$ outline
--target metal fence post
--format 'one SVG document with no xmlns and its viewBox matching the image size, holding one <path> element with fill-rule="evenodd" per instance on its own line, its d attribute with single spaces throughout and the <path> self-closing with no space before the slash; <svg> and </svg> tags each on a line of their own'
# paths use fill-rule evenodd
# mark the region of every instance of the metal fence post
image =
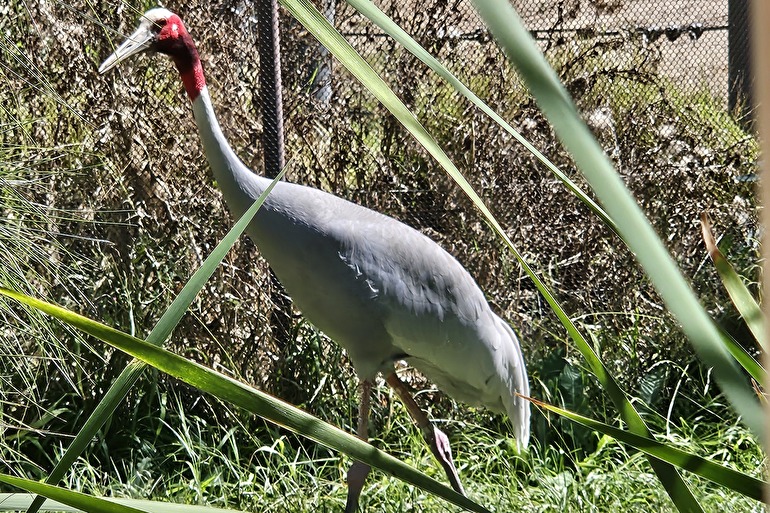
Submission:
<svg viewBox="0 0 770 513">
<path fill-rule="evenodd" d="M 730 112 L 735 114 L 746 122 L 750 122 L 750 115 L 753 104 L 752 91 L 753 76 L 751 63 L 749 5 L 749 0 L 729 0 L 728 5 L 728 107 Z"/>
<path fill-rule="evenodd" d="M 280 38 L 277 0 L 258 0 L 258 32 L 260 65 L 259 80 L 263 125 L 262 138 L 264 157 L 264 172 L 267 177 L 274 178 L 284 166 L 285 159 L 282 96 L 282 84 L 280 58 Z"/>
<path fill-rule="evenodd" d="M 259 77 L 260 100 L 257 105 L 261 108 L 263 125 L 262 136 L 262 143 L 265 177 L 274 178 L 281 170 L 285 164 L 284 130 L 282 100 L 282 84 L 280 58 L 280 38 L 277 0 L 257 0 L 258 33 L 260 66 Z M 275 341 L 280 350 L 284 350 L 290 342 L 291 326 L 291 301 L 271 269 L 271 300 L 274 306 L 270 318 L 271 327 Z"/>
</svg>

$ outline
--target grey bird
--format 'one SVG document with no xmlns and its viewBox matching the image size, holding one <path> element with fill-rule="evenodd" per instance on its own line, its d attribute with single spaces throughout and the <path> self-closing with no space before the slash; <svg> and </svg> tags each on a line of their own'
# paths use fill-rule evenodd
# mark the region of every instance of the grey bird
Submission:
<svg viewBox="0 0 770 513">
<path fill-rule="evenodd" d="M 528 379 L 519 342 L 511 327 L 492 311 L 476 282 L 456 259 L 422 233 L 389 217 L 314 188 L 283 182 L 277 184 L 247 230 L 304 317 L 345 349 L 361 382 L 357 435 L 367 441 L 371 386 L 379 372 L 403 401 L 456 491 L 464 494 L 446 435 L 433 425 L 413 399 L 406 385 L 395 374 L 395 362 L 403 360 L 421 372 L 442 390 L 459 401 L 508 414 L 519 449 L 527 447 L 530 431 L 530 403 L 516 394 L 529 395 Z M 179 16 L 163 8 L 153 8 L 143 15 L 137 29 L 98 69 L 103 74 L 134 54 L 148 51 L 168 54 L 176 65 L 189 98 L 207 159 L 232 215 L 241 216 L 272 181 L 246 168 L 223 136 L 211 103 L 198 51 Z M 356 461 L 348 472 L 347 513 L 358 509 L 359 497 L 370 467 Z"/>
</svg>

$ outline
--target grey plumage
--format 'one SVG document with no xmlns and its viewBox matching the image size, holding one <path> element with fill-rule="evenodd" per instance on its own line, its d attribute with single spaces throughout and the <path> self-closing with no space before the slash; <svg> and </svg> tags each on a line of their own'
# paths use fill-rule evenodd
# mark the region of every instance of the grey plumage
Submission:
<svg viewBox="0 0 770 513">
<path fill-rule="evenodd" d="M 509 414 L 518 442 L 528 443 L 529 410 L 527 402 L 514 394 L 529 395 L 528 381 L 518 341 L 510 326 L 493 313 L 477 284 L 457 260 L 429 238 L 399 221 L 317 189 L 284 182 L 278 183 L 247 230 L 298 307 L 311 323 L 345 348 L 361 380 L 373 378 L 377 372 L 389 370 L 396 359 L 404 359 L 451 396 L 466 403 Z M 207 92 L 194 101 L 195 118 L 202 136 L 205 152 L 230 209 L 237 216 L 244 212 L 271 181 L 252 172 L 230 151 L 222 146 L 221 130 L 214 129 Z"/>
</svg>

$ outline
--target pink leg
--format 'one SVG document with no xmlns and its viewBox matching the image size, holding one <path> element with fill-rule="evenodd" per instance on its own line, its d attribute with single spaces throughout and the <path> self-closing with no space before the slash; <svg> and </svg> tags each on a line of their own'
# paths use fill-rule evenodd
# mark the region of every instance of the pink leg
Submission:
<svg viewBox="0 0 770 513">
<path fill-rule="evenodd" d="M 417 424 L 421 431 L 432 452 L 443 468 L 453 489 L 459 493 L 465 495 L 464 489 L 461 483 L 456 469 L 454 465 L 448 438 L 441 430 L 431 424 L 428 418 L 415 401 L 407 387 L 393 372 L 386 376 L 387 382 L 394 390 L 405 405 L 410 415 Z"/>
<path fill-rule="evenodd" d="M 348 493 L 345 510 L 345 513 L 354 513 L 357 511 L 359 498 L 366 479 L 371 469 L 369 465 L 358 461 L 355 461 L 347 473 Z M 371 402 L 371 392 L 372 384 L 371 380 L 363 380 L 360 386 L 360 396 L 357 431 L 357 436 L 364 441 L 368 441 L 368 420 Z"/>
</svg>

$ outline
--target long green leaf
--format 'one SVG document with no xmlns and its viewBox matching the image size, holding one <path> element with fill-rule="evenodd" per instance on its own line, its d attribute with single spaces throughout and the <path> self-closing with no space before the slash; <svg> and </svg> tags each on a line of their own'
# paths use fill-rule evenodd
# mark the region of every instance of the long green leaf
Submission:
<svg viewBox="0 0 770 513">
<path fill-rule="evenodd" d="M 597 204 L 554 164 L 484 102 L 432 55 L 373 3 L 366 0 L 346 0 L 349 4 L 401 44 L 492 119 L 517 140 L 547 167 L 582 201 L 615 232 L 619 233 L 615 224 L 605 211 Z M 734 270 L 728 279 L 723 277 L 726 287 L 737 289 L 731 296 L 740 310 L 746 312 L 744 318 L 757 321 L 751 325 L 755 337 L 762 320 L 761 311 Z M 763 375 L 764 371 L 758 362 L 731 339 L 724 342 L 728 350 L 756 381 L 761 381 L 758 376 Z"/>
<path fill-rule="evenodd" d="M 506 131 L 528 150 L 560 180 L 577 197 L 609 227 L 616 232 L 618 232 L 614 222 L 604 210 L 562 171 L 498 114 L 482 100 L 440 62 L 372 2 L 368 0 L 346 0 L 349 4 L 401 44 L 406 49 L 418 58 Z"/>
<path fill-rule="evenodd" d="M 765 368 L 742 346 L 730 335 L 724 331 L 720 331 L 723 343 L 726 348 L 735 359 L 752 378 L 758 384 L 765 383 Z"/>
<path fill-rule="evenodd" d="M 365 442 L 279 399 L 194 362 L 189 361 L 164 349 L 51 303 L 45 302 L 11 290 L 0 288 L 0 293 L 52 316 L 164 372 L 220 399 L 228 402 L 333 449 L 337 450 L 471 511 L 490 513 L 486 509 L 466 497 Z"/>
<path fill-rule="evenodd" d="M 11 476 L 0 474 L 0 482 L 1 482 L 24 489 L 63 503 L 84 511 L 92 513 L 145 513 L 142 510 L 108 501 L 103 499 L 81 493 L 68 490 L 47 484 Z"/>
<path fill-rule="evenodd" d="M 135 510 L 151 513 L 241 513 L 238 511 L 199 505 L 183 504 L 137 499 L 105 497 L 98 500 L 116 504 Z M 40 509 L 44 511 L 67 512 L 75 512 L 86 511 L 85 504 L 80 504 L 81 507 L 75 506 L 75 501 L 79 501 L 83 494 L 62 488 L 44 484 L 36 481 L 21 480 L 16 482 L 14 486 L 36 492 L 44 496 L 48 495 L 50 490 L 54 490 L 63 497 L 73 497 L 67 501 L 49 499 L 44 501 Z M 20 511 L 28 509 L 37 496 L 29 493 L 0 493 L 0 511 Z M 89 509 L 87 511 L 100 511 L 97 509 Z"/>
<path fill-rule="evenodd" d="M 373 3 L 367 0 L 346 0 L 349 4 L 401 44 L 492 119 L 517 140 L 547 167 L 584 203 L 615 232 L 619 233 L 614 222 L 605 211 L 554 164 L 484 102 L 432 55 Z M 716 255 L 711 252 L 725 285 L 739 310 L 750 325 L 753 334 L 758 337 L 763 319 L 761 312 L 740 278 L 723 256 L 715 249 Z M 724 342 L 728 350 L 744 368 L 760 383 L 765 371 L 758 362 L 733 340 L 729 339 Z"/>
<path fill-rule="evenodd" d="M 280 0 L 283 5 L 339 60 L 349 69 L 435 158 L 469 197 L 487 220 L 497 235 L 501 238 L 554 311 L 612 400 L 631 429 L 641 435 L 651 436 L 643 420 L 587 341 L 549 290 L 523 258 L 503 229 L 476 193 L 432 138 L 384 82 L 314 7 L 305 0 Z M 651 457 L 650 463 L 671 497 L 680 510 L 697 513 L 703 511 L 687 485 L 674 467 Z"/>
<path fill-rule="evenodd" d="M 760 438 L 763 433 L 762 409 L 758 404 L 752 388 L 723 344 L 718 330 L 695 296 L 661 241 L 604 153 L 578 114 L 573 102 L 507 0 L 473 0 L 476 8 L 510 60 L 516 67 L 562 142 L 572 155 L 579 169 L 584 175 L 609 214 L 616 222 L 625 242 L 634 253 L 671 312 L 679 322 L 702 361 L 713 370 L 714 376 L 733 407 L 741 416 L 746 425 Z"/>
<path fill-rule="evenodd" d="M 582 123 L 568 96 L 560 84 L 555 74 L 542 57 L 537 47 L 521 24 L 514 10 L 505 1 L 495 2 L 476 2 L 476 7 L 492 32 L 501 44 L 511 60 L 515 63 L 531 90 L 537 89 L 538 100 L 541 104 L 545 102 L 557 106 L 546 113 L 554 124 L 554 117 L 561 123 L 569 124 L 570 128 L 563 129 L 568 131 L 578 126 L 582 126 L 591 144 L 599 150 L 599 158 L 604 159 L 603 153 Z M 648 428 L 625 396 L 621 397 L 620 390 L 603 365 L 583 339 L 572 336 L 580 350 L 618 408 L 623 420 L 627 422 L 631 431 L 643 436 L 651 436 Z M 703 509 L 682 477 L 674 467 L 652 457 L 648 457 L 650 464 L 678 510 L 684 512 L 702 512 Z M 515 59 L 510 55 L 517 52 L 517 44 L 525 44 L 525 56 Z M 619 215 L 626 215 L 610 212 L 610 216 L 617 220 Z M 584 157 L 581 161 L 586 165 L 590 165 Z M 582 149 L 568 148 L 574 152 Z"/>
<path fill-rule="evenodd" d="M 148 336 L 147 341 L 158 346 L 162 345 L 176 326 L 196 296 L 216 269 L 235 242 L 241 235 L 276 184 L 284 175 L 286 168 L 284 168 L 214 249 L 201 266 L 188 281 L 166 311 Z M 113 413 L 145 370 L 146 364 L 135 359 L 121 372 L 87 420 L 47 478 L 47 483 L 57 483 L 87 447 L 95 435 Z M 28 513 L 36 513 L 45 498 L 39 496 L 29 508 Z"/>
<path fill-rule="evenodd" d="M 648 437 L 641 436 L 552 405 L 529 398 L 536 405 L 581 424 L 591 429 L 612 437 L 645 453 L 702 477 L 722 486 L 759 501 L 763 500 L 763 488 L 767 483 L 741 472 L 724 466 L 702 457 L 685 451 Z"/>
<path fill-rule="evenodd" d="M 751 294 L 741 278 L 727 259 L 718 248 L 710 227 L 706 213 L 701 215 L 702 236 L 709 254 L 724 286 L 742 318 L 744 319 L 752 334 L 759 343 L 763 351 L 768 352 L 768 344 L 764 316 L 760 307 Z"/>
</svg>

